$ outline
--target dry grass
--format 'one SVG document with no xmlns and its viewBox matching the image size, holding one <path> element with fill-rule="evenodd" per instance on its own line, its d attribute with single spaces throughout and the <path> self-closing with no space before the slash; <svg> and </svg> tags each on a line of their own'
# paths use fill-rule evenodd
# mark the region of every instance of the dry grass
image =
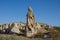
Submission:
<svg viewBox="0 0 60 40">
<path fill-rule="evenodd" d="M 30 39 L 22 36 L 18 36 L 14 34 L 13 35 L 1 34 L 0 35 L 0 40 L 26 40 Z"/>
<path fill-rule="evenodd" d="M 50 29 L 51 35 L 53 37 L 49 38 L 42 38 L 42 34 L 40 33 L 39 33 L 35 36 L 38 38 L 28 38 L 23 36 L 19 36 L 14 34 L 11 35 L 7 34 L 0 34 L 0 40 L 60 40 L 60 28 L 54 27 L 53 31 L 52 29 Z M 54 31 L 57 30 L 59 31 Z"/>
</svg>

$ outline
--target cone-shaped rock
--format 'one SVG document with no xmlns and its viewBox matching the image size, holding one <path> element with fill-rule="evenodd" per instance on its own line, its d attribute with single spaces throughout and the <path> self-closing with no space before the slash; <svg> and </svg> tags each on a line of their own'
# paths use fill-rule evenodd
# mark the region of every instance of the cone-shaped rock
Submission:
<svg viewBox="0 0 60 40">
<path fill-rule="evenodd" d="M 28 11 L 32 12 L 32 8 L 30 7 L 29 6 Z"/>
<path fill-rule="evenodd" d="M 36 27 L 35 16 L 34 15 L 31 7 L 28 8 L 27 19 L 27 25 L 26 23 L 27 27 L 26 26 L 27 30 L 26 29 L 27 32 L 26 33 L 27 37 L 30 37 L 34 35 L 36 31 L 35 28 Z"/>
</svg>

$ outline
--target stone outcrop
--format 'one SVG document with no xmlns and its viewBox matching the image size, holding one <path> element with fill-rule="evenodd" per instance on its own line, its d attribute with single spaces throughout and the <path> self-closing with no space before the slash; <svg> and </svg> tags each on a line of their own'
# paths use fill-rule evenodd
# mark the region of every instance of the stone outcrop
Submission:
<svg viewBox="0 0 60 40">
<path fill-rule="evenodd" d="M 17 26 L 17 23 L 12 23 L 11 27 L 12 26 L 10 33 L 14 33 L 19 34 L 20 32 L 19 27 L 19 23 Z"/>
<path fill-rule="evenodd" d="M 26 36 L 30 37 L 36 33 L 37 33 L 36 29 L 36 25 L 35 16 L 34 15 L 31 7 L 28 8 L 27 18 L 26 29 Z"/>
<path fill-rule="evenodd" d="M 53 28 L 49 26 L 49 25 L 41 23 L 37 23 L 35 20 L 35 15 L 34 17 L 33 11 L 31 7 L 29 7 L 28 10 L 28 12 L 26 16 L 27 16 L 27 22 L 25 23 L 20 22 L 20 23 L 17 22 L 5 24 L 1 24 L 0 27 L 0 33 L 14 33 L 19 34 L 23 34 L 28 37 L 31 37 L 35 35 L 36 34 L 38 33 L 36 32 L 46 33 L 50 32 L 48 30 L 48 28 Z"/>
</svg>

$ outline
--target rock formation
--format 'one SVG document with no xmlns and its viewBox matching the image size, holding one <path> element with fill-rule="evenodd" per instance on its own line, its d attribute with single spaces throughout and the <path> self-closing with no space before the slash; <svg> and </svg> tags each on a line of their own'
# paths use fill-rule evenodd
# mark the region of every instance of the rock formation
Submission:
<svg viewBox="0 0 60 40">
<path fill-rule="evenodd" d="M 35 17 L 33 13 L 33 11 L 31 7 L 29 7 L 28 10 L 28 12 L 26 16 L 27 16 L 27 22 L 25 23 L 19 22 L 21 23 L 15 23 L 17 22 L 13 23 L 3 24 L 0 25 L 0 33 L 12 33 L 23 34 L 27 36 L 27 37 L 31 37 L 35 35 L 36 34 L 38 33 L 36 32 L 48 33 L 48 32 L 47 28 L 51 28 L 49 27 L 47 27 L 47 24 L 38 23 L 35 21 Z M 50 25 L 48 25 L 48 26 L 49 26 Z"/>
<path fill-rule="evenodd" d="M 14 33 L 19 34 L 20 32 L 19 27 L 19 23 L 17 26 L 17 23 L 14 23 L 10 26 L 12 26 L 10 33 Z"/>
<path fill-rule="evenodd" d="M 27 33 L 26 31 L 26 36 L 30 37 L 36 33 L 37 32 L 36 29 L 36 25 L 35 16 L 34 15 L 31 7 L 28 8 L 27 18 L 26 29 Z"/>
</svg>

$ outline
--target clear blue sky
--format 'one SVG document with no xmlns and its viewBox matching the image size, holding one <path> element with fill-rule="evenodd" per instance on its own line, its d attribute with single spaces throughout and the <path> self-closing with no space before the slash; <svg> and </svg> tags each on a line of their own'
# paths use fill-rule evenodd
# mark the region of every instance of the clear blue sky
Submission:
<svg viewBox="0 0 60 40">
<path fill-rule="evenodd" d="M 38 22 L 45 23 L 51 25 L 53 25 L 60 26 L 60 0 L 0 0 L 0 24 L 12 22 L 26 22 L 26 15 L 28 10 L 27 10 L 29 6 L 31 6 L 35 15 L 37 23 Z"/>
</svg>

